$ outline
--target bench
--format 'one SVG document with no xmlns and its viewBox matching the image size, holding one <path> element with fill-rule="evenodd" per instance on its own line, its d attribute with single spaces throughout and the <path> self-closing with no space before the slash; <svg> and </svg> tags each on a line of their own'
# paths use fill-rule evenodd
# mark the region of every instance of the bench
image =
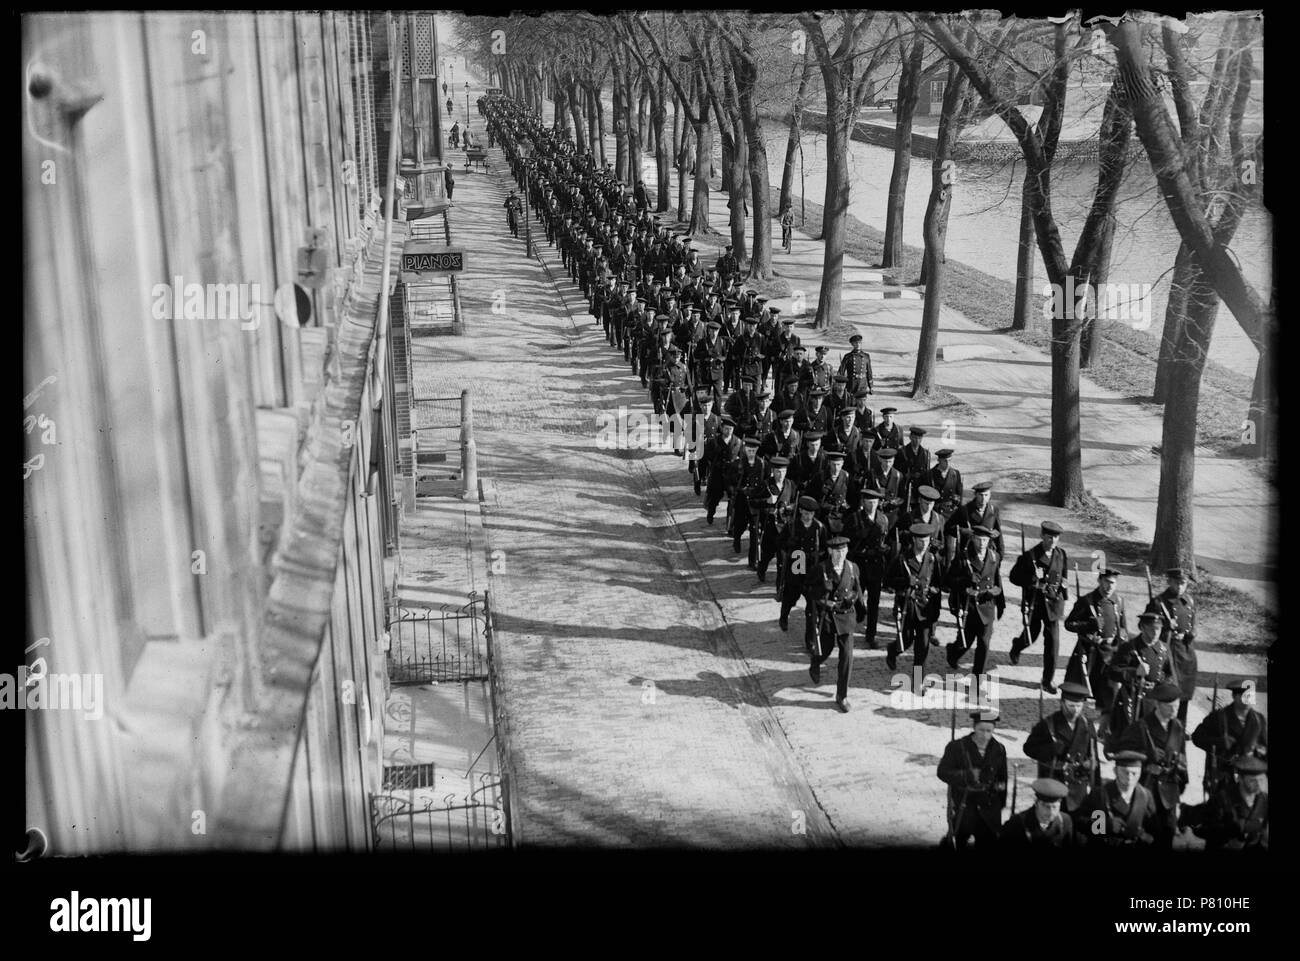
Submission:
<svg viewBox="0 0 1300 961">
<path fill-rule="evenodd" d="M 466 169 L 468 170 L 471 164 L 480 165 L 483 167 L 485 174 L 488 170 L 488 155 L 486 149 L 477 148 L 466 151 Z"/>
</svg>

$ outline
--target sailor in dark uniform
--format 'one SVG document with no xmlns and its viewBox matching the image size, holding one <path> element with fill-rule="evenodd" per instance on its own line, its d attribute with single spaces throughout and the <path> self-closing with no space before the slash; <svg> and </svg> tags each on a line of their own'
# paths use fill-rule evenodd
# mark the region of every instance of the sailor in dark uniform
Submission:
<svg viewBox="0 0 1300 961">
<path fill-rule="evenodd" d="M 774 456 L 781 456 L 792 462 L 800 454 L 802 443 L 802 435 L 792 428 L 796 414 L 795 410 L 787 408 L 779 411 L 776 416 L 776 424 L 772 431 L 761 441 L 759 455 L 769 459 Z"/>
<path fill-rule="evenodd" d="M 892 449 L 896 452 L 905 442 L 900 428 L 893 420 L 893 415 L 897 412 L 897 408 L 891 407 L 885 407 L 880 410 L 882 420 L 872 431 L 874 435 L 873 450 L 884 448 Z"/>
<path fill-rule="evenodd" d="M 1079 636 L 1075 648 L 1066 669 L 1065 679 L 1088 684 L 1096 700 L 1099 712 L 1109 714 L 1113 702 L 1112 691 L 1103 681 L 1104 670 L 1115 650 L 1127 637 L 1126 612 L 1123 599 L 1115 590 L 1118 572 L 1108 568 L 1098 572 L 1098 584 L 1095 589 L 1077 600 L 1065 623 L 1065 628 Z"/>
<path fill-rule="evenodd" d="M 705 493 L 706 520 L 709 525 L 713 523 L 716 510 L 724 494 L 733 496 L 726 486 L 732 476 L 736 462 L 742 457 L 744 444 L 734 433 L 735 422 L 732 418 L 724 416 L 721 420 L 720 433 L 706 443 L 703 459 L 707 477 L 707 487 Z"/>
<path fill-rule="evenodd" d="M 899 514 L 904 508 L 905 482 L 903 476 L 893 465 L 896 452 L 891 448 L 881 448 L 876 451 L 871 465 L 863 478 L 862 483 L 866 486 L 874 487 L 882 492 L 883 498 L 882 506 L 888 513 Z"/>
<path fill-rule="evenodd" d="M 1055 693 L 1054 675 L 1062 624 L 1066 615 L 1068 556 L 1058 545 L 1062 531 L 1060 524 L 1045 520 L 1040 526 L 1041 538 L 1040 543 L 1021 554 L 1009 575 L 1010 582 L 1022 589 L 1021 609 L 1027 614 L 1027 627 L 1013 642 L 1010 657 L 1012 665 L 1018 664 L 1021 653 L 1036 641 L 1041 630 L 1044 640 L 1043 666 L 1041 686 L 1047 693 Z"/>
<path fill-rule="evenodd" d="M 1188 579 L 1186 572 L 1179 568 L 1166 570 L 1166 589 L 1151 600 L 1145 610 L 1159 614 L 1165 619 L 1164 641 L 1169 646 L 1179 680 L 1182 695 L 1177 718 L 1186 726 L 1188 705 L 1195 693 L 1197 676 L 1197 656 L 1194 648 L 1196 611 L 1194 600 L 1187 592 Z"/>
<path fill-rule="evenodd" d="M 820 431 L 823 435 L 830 432 L 832 424 L 830 411 L 825 407 L 824 401 L 826 393 L 825 389 L 820 387 L 813 387 L 808 392 L 808 401 L 799 418 L 797 424 L 798 428 L 806 434 L 811 431 Z"/>
<path fill-rule="evenodd" d="M 906 491 L 904 507 L 909 508 L 915 506 L 917 489 L 928 484 L 928 478 L 931 471 L 930 454 L 921 444 L 926 432 L 925 428 L 913 427 L 909 431 L 909 443 L 898 450 L 896 465 L 903 477 Z"/>
<path fill-rule="evenodd" d="M 1193 832 L 1205 840 L 1207 850 L 1243 850 L 1266 851 L 1268 847 L 1268 792 L 1265 788 L 1264 777 L 1267 772 L 1267 764 L 1259 758 L 1247 756 L 1237 758 L 1232 765 L 1236 778 L 1219 789 L 1207 804 L 1199 824 Z"/>
<path fill-rule="evenodd" d="M 950 610 L 958 616 L 962 627 L 957 640 L 947 646 L 947 664 L 955 671 L 961 658 L 973 645 L 976 650 L 972 672 L 980 679 L 983 675 L 995 624 L 1005 611 L 1005 600 L 1000 577 L 1000 554 L 991 544 L 992 531 L 982 526 L 974 526 L 969 545 L 948 570 L 947 583 Z"/>
<path fill-rule="evenodd" d="M 869 396 L 874 389 L 870 359 L 870 355 L 861 349 L 862 335 L 856 333 L 849 339 L 852 346 L 851 351 L 842 358 L 838 372 L 848 377 L 848 393 L 854 396 L 859 389 L 864 389 Z"/>
<path fill-rule="evenodd" d="M 778 571 L 784 563 L 784 557 L 779 557 L 782 539 L 786 529 L 792 520 L 798 501 L 797 487 L 787 476 L 789 461 L 785 456 L 775 455 L 768 459 L 769 475 L 759 492 L 766 504 L 761 510 L 762 532 L 757 572 L 760 583 L 765 581 L 768 568 L 774 557 L 778 557 Z"/>
<path fill-rule="evenodd" d="M 781 601 L 779 625 L 783 631 L 788 630 L 788 616 L 793 607 L 804 594 L 808 578 L 820 562 L 826 547 L 826 534 L 824 526 L 815 517 L 819 504 L 813 497 L 801 496 L 797 504 L 798 510 L 796 516 L 786 527 L 782 547 L 784 565 L 781 580 Z M 805 647 L 811 651 L 814 638 L 815 613 L 805 608 Z"/>
<path fill-rule="evenodd" d="M 1000 838 L 1002 846 L 1015 849 L 1056 849 L 1077 847 L 1083 840 L 1076 837 L 1072 820 L 1062 809 L 1067 793 L 1067 786 L 1054 778 L 1038 778 L 1031 783 L 1035 798 L 1034 806 L 1013 815 L 1002 827 Z"/>
<path fill-rule="evenodd" d="M 954 451 L 946 447 L 936 452 L 936 465 L 931 469 L 928 484 L 940 493 L 940 499 L 937 510 L 947 518 L 961 505 L 964 494 L 961 473 L 950 465 L 950 459 Z"/>
<path fill-rule="evenodd" d="M 849 540 L 839 535 L 828 540 L 829 558 L 818 567 L 817 574 L 809 580 L 808 595 L 811 609 L 816 608 L 818 623 L 817 640 L 810 654 L 810 676 L 814 684 L 820 684 L 820 667 L 829 657 L 832 650 L 838 651 L 838 662 L 836 688 L 836 706 L 844 714 L 852 709 L 847 697 L 853 657 L 853 635 L 865 615 L 858 569 L 847 557 Z"/>
<path fill-rule="evenodd" d="M 1001 828 L 1002 811 L 1006 804 L 1007 775 L 1007 759 L 1005 747 L 993 736 L 998 715 L 995 711 L 979 710 L 971 713 L 973 733 L 951 741 L 947 746 L 938 767 L 938 777 L 948 785 L 949 833 L 959 851 L 973 836 L 977 848 L 997 841 Z"/>
<path fill-rule="evenodd" d="M 870 407 L 870 393 L 865 387 L 861 387 L 853 393 L 854 405 L 854 426 L 862 434 L 864 452 L 869 455 L 875 446 L 875 413 Z"/>
<path fill-rule="evenodd" d="M 861 491 L 858 506 L 845 517 L 845 532 L 850 540 L 850 556 L 858 567 L 866 598 L 867 611 L 866 642 L 869 648 L 875 649 L 880 597 L 891 558 L 890 544 L 891 520 L 888 514 L 880 509 L 881 491 L 868 488 Z"/>
<path fill-rule="evenodd" d="M 940 615 L 943 571 L 939 559 L 930 548 L 933 529 L 926 525 L 916 525 L 909 530 L 911 544 L 901 548 L 886 577 L 886 586 L 895 592 L 894 611 L 898 628 L 897 637 L 887 648 L 886 663 L 891 671 L 896 669 L 898 655 L 910 646 L 912 650 L 914 669 L 923 667 L 932 642 L 934 626 Z M 864 501 L 880 491 L 863 491 Z"/>
<path fill-rule="evenodd" d="M 757 570 L 758 543 L 762 530 L 752 525 L 749 511 L 750 494 L 760 488 L 768 473 L 767 463 L 756 454 L 760 443 L 756 437 L 750 436 L 743 440 L 744 449 L 742 458 L 732 465 L 733 478 L 728 484 L 733 498 L 730 534 L 733 539 L 733 553 L 740 554 L 742 535 L 749 531 L 748 563 L 750 570 Z"/>
<path fill-rule="evenodd" d="M 1089 693 L 1085 685 L 1065 681 L 1061 687 L 1060 709 L 1036 722 L 1024 743 L 1024 753 L 1038 763 L 1038 776 L 1054 778 L 1066 785 L 1065 809 L 1072 813 L 1081 806 L 1092 786 L 1098 754 L 1095 728 L 1084 710 Z"/>
<path fill-rule="evenodd" d="M 1153 711 L 1130 725 L 1117 740 L 1117 751 L 1139 751 L 1146 755 L 1141 782 L 1154 796 L 1158 824 L 1157 843 L 1167 849 L 1172 847 L 1174 838 L 1179 832 L 1179 808 L 1181 795 L 1189 780 L 1185 746 L 1186 736 L 1182 725 L 1175 717 L 1180 691 L 1176 684 L 1165 683 L 1157 685 L 1151 695 L 1156 703 Z"/>
<path fill-rule="evenodd" d="M 948 517 L 946 531 L 948 542 L 947 548 L 950 554 L 955 556 L 963 548 L 972 528 L 976 526 L 983 526 L 993 532 L 994 546 L 1001 552 L 1002 546 L 999 508 L 992 501 L 992 482 L 985 481 L 974 485 L 972 499 L 959 507 Z"/>
<path fill-rule="evenodd" d="M 1213 710 L 1197 727 L 1192 735 L 1192 742 L 1207 754 L 1205 767 L 1208 790 L 1212 793 L 1231 781 L 1232 764 L 1240 757 L 1267 758 L 1268 731 L 1266 717 L 1255 708 L 1256 686 L 1254 680 L 1244 679 L 1231 682 L 1228 687 L 1232 697 L 1232 703 Z"/>
<path fill-rule="evenodd" d="M 1151 693 L 1157 685 L 1167 682 L 1177 684 L 1177 677 L 1168 646 L 1160 640 L 1160 616 L 1154 613 L 1144 613 L 1139 616 L 1139 634 L 1118 646 L 1105 672 L 1105 677 L 1112 690 L 1112 720 L 1109 730 L 1118 733 L 1131 723 L 1155 708 Z"/>
<path fill-rule="evenodd" d="M 1115 754 L 1115 779 L 1095 788 L 1075 814 L 1075 830 L 1086 839 L 1091 847 L 1107 847 L 1150 848 L 1156 841 L 1159 829 L 1156 802 L 1150 791 L 1140 783 L 1145 756 L 1142 751 L 1125 751 Z"/>
</svg>

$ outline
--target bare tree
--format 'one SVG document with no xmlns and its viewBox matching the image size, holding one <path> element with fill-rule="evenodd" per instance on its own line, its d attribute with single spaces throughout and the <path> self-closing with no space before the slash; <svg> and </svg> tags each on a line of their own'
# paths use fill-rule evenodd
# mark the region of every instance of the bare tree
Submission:
<svg viewBox="0 0 1300 961">
<path fill-rule="evenodd" d="M 1135 123 L 1168 209 L 1183 242 L 1188 245 L 1199 270 L 1261 353 L 1248 421 L 1251 446 L 1259 457 L 1272 453 L 1276 440 L 1276 399 L 1268 385 L 1268 365 L 1273 361 L 1269 345 L 1276 335 L 1276 316 L 1273 306 L 1249 285 L 1205 209 L 1189 168 L 1190 161 L 1176 133 L 1149 64 L 1144 43 L 1150 24 L 1130 18 L 1117 25 L 1109 24 L 1102 28 L 1116 49 Z M 1254 159 L 1258 142 L 1249 142 L 1239 134 L 1233 148 L 1235 177 L 1233 193 L 1246 193 L 1257 178 L 1257 167 L 1247 178 L 1248 162 Z"/>
<path fill-rule="evenodd" d="M 969 112 L 970 100 L 965 76 L 958 65 L 949 62 L 932 167 L 932 186 L 923 225 L 926 287 L 911 397 L 925 397 L 933 388 L 938 338 L 939 321 L 943 300 L 946 265 L 945 248 L 947 224 L 956 177 L 951 157 L 959 134 Z M 972 27 L 965 32 L 967 49 L 975 49 L 977 35 Z"/>
<path fill-rule="evenodd" d="M 813 62 L 809 56 L 807 44 L 804 44 L 799 82 L 791 110 L 791 116 L 778 207 L 778 214 L 784 211 L 791 205 L 794 170 L 794 159 L 800 147 L 802 132 L 802 118 L 806 93 L 813 66 Z"/>
<path fill-rule="evenodd" d="M 823 28 L 824 15 L 804 13 L 797 15 L 809 39 L 822 74 L 825 91 L 827 140 L 827 180 L 823 211 L 824 264 L 814 327 L 824 328 L 839 319 L 841 309 L 846 226 L 849 196 L 848 148 L 860 105 L 869 97 L 874 73 L 892 48 L 891 33 L 896 28 L 891 18 L 880 41 L 861 49 L 877 16 L 875 11 L 836 11 L 840 22 L 839 41 L 834 50 Z"/>
<path fill-rule="evenodd" d="M 709 176 L 711 164 L 713 136 L 709 119 L 710 105 L 699 62 L 691 57 L 669 58 L 664 47 L 642 18 L 632 17 L 632 22 L 638 24 L 658 59 L 668 66 L 666 73 L 678 97 L 678 107 L 693 130 L 695 141 L 695 165 L 694 194 L 690 213 L 689 228 L 690 233 L 706 234 L 713 232 L 709 222 Z M 672 66 L 687 61 L 690 78 L 690 90 L 685 87 Z"/>
<path fill-rule="evenodd" d="M 897 267 L 903 264 L 903 235 L 906 193 L 911 161 L 913 120 L 922 85 L 942 62 L 938 61 L 927 70 L 923 70 L 924 38 L 920 32 L 913 34 L 910 48 L 905 35 L 900 35 L 897 42 L 901 67 L 895 109 L 895 135 L 893 163 L 886 207 L 886 220 L 882 252 L 881 267 Z"/>
<path fill-rule="evenodd" d="M 756 91 L 759 74 L 760 56 L 755 44 L 755 24 L 751 16 L 736 14 L 727 21 L 712 17 L 723 43 L 723 49 L 730 54 L 730 65 L 737 96 L 739 117 L 743 133 L 747 168 L 746 180 L 753 207 L 753 241 L 748 276 L 752 279 L 769 279 L 773 275 L 769 193 L 770 187 L 767 155 Z"/>
<path fill-rule="evenodd" d="M 1148 25 L 1133 23 L 1130 29 L 1111 31 L 1138 130 L 1183 241 L 1176 259 L 1157 380 L 1165 408 L 1162 433 L 1160 486 L 1150 562 L 1156 565 L 1195 568 L 1194 509 L 1195 448 L 1201 380 L 1224 290 L 1232 291 L 1236 307 L 1257 331 L 1267 331 L 1273 321 L 1270 311 L 1239 277 L 1224 276 L 1226 266 L 1238 270 L 1230 257 L 1223 257 L 1247 209 L 1255 199 L 1255 178 L 1241 178 L 1246 162 L 1253 157 L 1257 143 L 1243 135 L 1242 126 L 1251 91 L 1258 24 L 1252 16 L 1232 16 L 1223 25 L 1209 82 L 1199 112 L 1193 100 L 1188 50 L 1194 38 L 1179 35 L 1166 20 L 1162 33 L 1162 46 L 1179 125 L 1175 129 L 1158 90 L 1156 72 L 1145 52 L 1135 56 L 1152 31 Z M 1209 230 L 1208 244 L 1195 222 L 1199 219 Z"/>
<path fill-rule="evenodd" d="M 717 29 L 716 24 L 710 26 L 702 40 L 698 39 L 688 23 L 684 23 L 687 37 L 717 124 L 723 152 L 723 189 L 728 195 L 729 219 L 732 247 L 738 263 L 744 263 L 747 257 L 745 236 L 746 206 L 744 192 L 744 170 L 746 162 L 746 146 L 733 84 L 729 82 L 730 65 L 728 57 L 715 57 L 713 51 L 713 35 Z M 712 64 L 717 60 L 722 77 L 722 90 L 715 77 Z"/>
<path fill-rule="evenodd" d="M 1028 170 L 1028 198 L 1038 244 L 1050 282 L 1058 294 L 1052 320 L 1052 390 L 1051 501 L 1058 506 L 1074 506 L 1084 495 L 1081 456 L 1079 374 L 1080 324 L 1071 293 L 1084 288 L 1086 266 L 1098 237 L 1101 216 L 1111 213 L 1096 203 L 1092 206 L 1071 260 L 1067 262 L 1051 202 L 1051 158 L 1046 151 L 1043 132 L 1029 122 L 1004 91 L 999 89 L 989 74 L 939 15 L 927 15 L 926 21 L 937 44 L 959 65 L 983 100 L 1008 125 L 1020 145 Z M 1059 98 L 1063 101 L 1071 60 L 1084 52 L 1083 36 L 1069 49 L 1066 42 L 1067 28 L 1077 28 L 1077 20 L 1057 22 L 1054 27 L 1055 55 L 1050 82 L 1060 88 Z"/>
<path fill-rule="evenodd" d="M 1131 140 L 1132 117 L 1125 101 L 1122 84 L 1113 84 L 1105 103 L 1099 135 L 1099 161 L 1098 186 L 1094 199 L 1094 207 L 1098 207 L 1096 221 L 1097 241 L 1086 254 L 1083 271 L 1089 290 L 1094 292 L 1084 318 L 1081 334 L 1080 367 L 1085 370 L 1089 367 L 1102 339 L 1102 330 L 1098 320 L 1109 310 L 1110 304 L 1103 304 L 1095 292 L 1106 290 L 1115 224 L 1114 207 L 1126 164 Z"/>
</svg>

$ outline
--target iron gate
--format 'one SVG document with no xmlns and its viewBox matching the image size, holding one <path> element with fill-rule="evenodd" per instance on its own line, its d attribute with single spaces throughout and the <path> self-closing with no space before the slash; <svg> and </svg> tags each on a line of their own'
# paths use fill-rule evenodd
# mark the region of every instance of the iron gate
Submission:
<svg viewBox="0 0 1300 961">
<path fill-rule="evenodd" d="M 462 466 L 462 397 L 417 397 L 412 400 L 412 428 L 416 435 L 416 479 L 429 476 L 446 479 L 458 479 Z"/>
<path fill-rule="evenodd" d="M 388 628 L 390 643 L 387 659 L 389 678 L 394 685 L 481 680 L 490 678 L 485 637 L 485 614 L 480 598 L 472 592 L 467 603 L 459 607 L 443 605 L 433 608 L 399 604 L 395 617 L 390 617 Z"/>
<path fill-rule="evenodd" d="M 401 796 L 389 794 L 371 796 L 371 810 L 375 851 L 432 851 L 489 850 L 509 847 L 509 836 L 499 777 L 485 772 L 478 779 L 479 786 L 465 795 L 449 793 L 442 796 L 411 794 Z"/>
</svg>

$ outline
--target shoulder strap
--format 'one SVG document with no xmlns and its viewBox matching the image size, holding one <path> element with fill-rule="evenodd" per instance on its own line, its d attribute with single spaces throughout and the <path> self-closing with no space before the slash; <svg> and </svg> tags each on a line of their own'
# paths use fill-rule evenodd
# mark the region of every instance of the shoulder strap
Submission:
<svg viewBox="0 0 1300 961">
<path fill-rule="evenodd" d="M 1133 801 L 1126 819 L 1126 826 L 1129 834 L 1136 838 L 1139 833 L 1141 823 L 1146 814 L 1147 800 L 1148 795 L 1139 783 L 1135 788 Z"/>
<path fill-rule="evenodd" d="M 1076 747 L 1079 747 L 1080 735 L 1084 735 L 1084 740 L 1087 740 L 1086 736 L 1088 731 L 1088 723 L 1085 717 L 1081 714 L 1075 720 L 1070 744 L 1067 748 L 1067 756 L 1075 751 Z"/>
</svg>

